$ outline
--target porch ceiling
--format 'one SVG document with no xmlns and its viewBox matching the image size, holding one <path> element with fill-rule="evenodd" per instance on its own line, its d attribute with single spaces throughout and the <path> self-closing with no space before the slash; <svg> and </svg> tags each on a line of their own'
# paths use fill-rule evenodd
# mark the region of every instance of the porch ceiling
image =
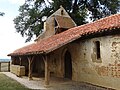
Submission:
<svg viewBox="0 0 120 90">
<path fill-rule="evenodd" d="M 54 35 L 49 38 L 41 40 L 42 41 L 36 42 L 34 43 L 29 45 L 16 50 L 12 53 L 8 54 L 8 56 L 26 55 L 37 54 L 48 53 L 58 48 L 75 40 L 81 37 L 84 37 L 86 35 L 88 36 L 92 34 L 98 34 L 102 32 L 106 32 L 110 33 L 108 32 L 113 31 L 117 29 L 120 30 L 120 29 L 117 28 L 120 28 L 120 14 L 116 14 L 111 16 L 110 16 L 96 21 L 91 23 L 86 24 L 76 27 L 70 29 L 63 32 L 59 34 Z"/>
</svg>

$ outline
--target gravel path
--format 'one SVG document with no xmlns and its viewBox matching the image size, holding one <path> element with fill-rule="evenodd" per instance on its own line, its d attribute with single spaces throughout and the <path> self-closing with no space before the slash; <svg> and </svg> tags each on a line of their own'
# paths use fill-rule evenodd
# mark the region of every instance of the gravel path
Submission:
<svg viewBox="0 0 120 90">
<path fill-rule="evenodd" d="M 44 86 L 44 81 L 43 83 L 44 80 L 43 79 L 39 80 L 41 79 L 37 80 L 33 80 L 29 81 L 27 77 L 18 77 L 14 74 L 13 74 L 10 72 L 1 72 L 4 74 L 8 76 L 9 77 L 10 77 L 15 80 L 22 84 L 28 88 L 33 89 L 46 89 Z"/>
<path fill-rule="evenodd" d="M 112 89 L 99 87 L 89 84 L 84 83 L 76 82 L 70 80 L 57 78 L 53 77 L 55 78 L 51 78 L 50 87 L 49 85 L 46 89 L 44 86 L 44 78 L 33 78 L 33 80 L 29 81 L 27 77 L 18 77 L 15 75 L 9 72 L 1 72 L 4 74 L 8 76 L 9 77 L 10 77 L 19 82 L 28 88 L 32 89 L 36 90 L 34 89 L 45 90 L 114 90 Z"/>
</svg>

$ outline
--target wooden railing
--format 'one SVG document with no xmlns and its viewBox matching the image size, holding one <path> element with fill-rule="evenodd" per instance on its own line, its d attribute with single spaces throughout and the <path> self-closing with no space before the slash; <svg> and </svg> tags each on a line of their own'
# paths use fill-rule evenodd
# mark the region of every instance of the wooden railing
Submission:
<svg viewBox="0 0 120 90">
<path fill-rule="evenodd" d="M 8 71 L 10 71 L 10 61 L 0 61 L 0 72 L 1 72 L 2 65 L 1 64 L 6 63 L 8 63 Z"/>
</svg>

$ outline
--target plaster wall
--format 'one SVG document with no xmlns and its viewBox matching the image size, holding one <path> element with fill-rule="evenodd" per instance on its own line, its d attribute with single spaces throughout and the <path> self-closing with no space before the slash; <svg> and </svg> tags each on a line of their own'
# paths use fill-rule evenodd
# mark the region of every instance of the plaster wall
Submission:
<svg viewBox="0 0 120 90">
<path fill-rule="evenodd" d="M 39 36 L 37 41 L 39 41 L 52 36 L 55 34 L 54 26 L 55 28 L 54 21 L 54 17 L 50 17 L 52 18 L 46 20 L 46 22 L 44 22 L 44 32 Z"/>
<path fill-rule="evenodd" d="M 65 46 L 63 47 L 62 47 L 52 52 L 51 53 L 49 59 L 49 66 L 51 67 L 49 67 L 51 75 L 51 76 L 60 77 L 64 78 L 64 61 L 63 57 L 64 53 L 63 55 Z"/>
<path fill-rule="evenodd" d="M 72 58 L 72 80 L 84 82 L 86 82 L 97 85 L 101 86 L 106 87 L 117 89 L 119 90 L 120 88 L 119 81 L 120 83 L 120 36 L 118 35 L 113 35 L 111 36 L 107 36 L 95 38 L 85 40 L 78 42 L 73 42 L 69 47 L 69 51 L 71 52 Z M 100 59 L 97 59 L 96 55 L 95 44 L 96 41 L 99 41 L 100 43 Z"/>
<path fill-rule="evenodd" d="M 65 67 L 64 58 L 66 51 L 69 51 L 71 53 L 72 65 L 72 77 L 74 80 L 77 75 L 79 76 L 78 71 L 74 70 L 79 66 L 75 66 L 78 64 L 75 64 L 80 62 L 80 60 L 79 61 L 78 57 L 80 53 L 79 48 L 78 50 L 79 44 L 77 43 L 71 43 L 69 44 L 68 44 L 50 53 L 49 62 L 49 67 L 50 65 L 49 69 L 51 73 L 51 76 L 59 77 L 64 78 L 65 76 L 65 69 L 64 71 Z M 76 80 L 77 82 L 77 77 Z M 79 62 L 77 62 L 78 60 Z"/>
<path fill-rule="evenodd" d="M 106 36 L 89 39 L 83 40 L 75 41 L 64 46 L 56 50 L 49 53 L 49 68 L 51 75 L 51 76 L 60 77 L 64 78 L 64 55 L 67 49 L 71 54 L 72 62 L 72 80 L 76 81 L 85 82 L 100 86 L 105 87 L 111 88 L 119 90 L 120 88 L 119 81 L 120 83 L 120 36 L 118 35 L 112 35 L 110 36 Z M 100 57 L 101 58 L 97 59 L 95 44 L 96 40 L 100 42 Z M 36 64 L 37 65 L 41 63 Z M 38 60 L 37 57 L 36 59 Z M 39 70 L 41 69 L 36 69 Z M 41 66 L 43 65 L 39 65 Z M 42 67 L 38 67 L 40 68 Z M 43 69 L 44 71 L 44 68 Z"/>
</svg>

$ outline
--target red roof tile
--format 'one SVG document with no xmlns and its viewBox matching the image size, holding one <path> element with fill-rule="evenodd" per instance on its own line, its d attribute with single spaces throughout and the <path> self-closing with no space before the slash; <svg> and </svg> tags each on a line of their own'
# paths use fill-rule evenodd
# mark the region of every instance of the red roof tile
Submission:
<svg viewBox="0 0 120 90">
<path fill-rule="evenodd" d="M 79 38 L 83 35 L 94 33 L 97 33 L 111 30 L 115 28 L 120 28 L 120 14 L 116 14 L 111 16 L 110 16 L 96 21 L 91 23 L 86 24 L 73 28 L 70 29 L 61 33 L 50 37 L 51 38 L 43 39 L 42 41 L 35 43 L 29 45 L 19 49 L 16 50 L 12 53 L 8 55 L 10 56 L 23 55 L 43 53 L 48 53 L 62 46 Z"/>
</svg>

